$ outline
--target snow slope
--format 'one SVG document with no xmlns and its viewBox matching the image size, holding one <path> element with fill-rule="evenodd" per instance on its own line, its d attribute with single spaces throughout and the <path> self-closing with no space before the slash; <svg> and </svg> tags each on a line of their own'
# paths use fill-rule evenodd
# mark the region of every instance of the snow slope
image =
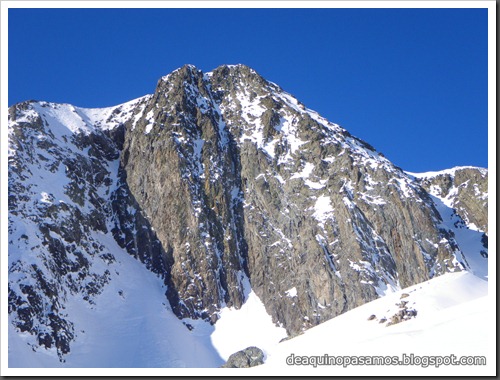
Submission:
<svg viewBox="0 0 500 380">
<path fill-rule="evenodd" d="M 167 308 L 157 306 L 162 296 L 160 292 L 143 297 L 144 286 L 151 290 L 151 282 L 158 281 L 151 273 L 142 269 L 137 261 L 124 255 L 121 259 L 123 275 L 132 275 L 133 284 L 123 289 L 123 298 L 118 298 L 113 294 L 118 289 L 108 289 L 102 298 L 112 307 L 102 307 L 100 303 L 94 311 L 77 309 L 76 304 L 71 307 L 85 325 L 89 338 L 76 345 L 64 364 L 59 363 L 56 356 L 49 352 L 33 354 L 17 334 L 10 334 L 9 349 L 16 352 L 9 366 L 28 364 L 32 367 L 98 367 L 102 365 L 108 367 L 147 367 L 140 370 L 117 368 L 112 371 L 80 368 L 78 374 L 147 375 L 151 374 L 284 375 L 420 375 L 439 374 L 444 375 L 493 374 L 495 370 L 495 308 L 493 290 L 488 295 L 488 283 L 468 272 L 450 273 L 399 291 L 366 304 L 308 330 L 302 335 L 278 344 L 271 337 L 265 345 L 266 361 L 264 365 L 248 369 L 185 368 L 181 370 L 169 369 L 163 367 L 204 366 L 218 367 L 233 349 L 264 343 L 265 336 L 279 338 L 279 329 L 274 330 L 257 297 L 251 293 L 246 304 L 239 310 L 224 309 L 215 330 L 206 323 L 195 321 L 195 328 L 189 332 Z M 423 357 L 431 355 L 482 356 L 486 358 L 486 366 L 386 366 L 302 366 L 286 364 L 290 354 L 314 356 L 389 355 L 403 358 L 403 354 Z M 379 321 L 396 313 L 403 293 L 407 294 L 408 305 L 418 311 L 417 316 L 407 321 L 391 326 Z M 42 373 L 59 374 L 77 374 L 57 369 L 46 369 Z M 137 302 L 138 308 L 120 308 L 119 302 Z M 12 374 L 35 373 L 21 370 Z M 158 329 L 158 324 L 163 325 L 165 329 Z M 84 347 L 93 347 L 91 352 Z M 377 317 L 367 320 L 373 314 Z"/>
<path fill-rule="evenodd" d="M 223 359 L 227 360 L 231 354 L 251 346 L 256 346 L 260 348 L 265 352 L 271 351 L 277 346 L 281 339 L 286 338 L 287 334 L 285 329 L 274 325 L 271 317 L 267 313 L 263 304 L 255 293 L 250 289 L 250 284 L 247 279 L 245 284 L 246 290 L 250 291 L 247 299 L 241 309 L 237 310 L 233 308 L 224 308 L 220 314 L 221 318 L 215 325 L 215 330 L 211 336 L 212 342 Z"/>
<path fill-rule="evenodd" d="M 447 274 L 397 292 L 361 306 L 322 324 L 310 329 L 300 336 L 282 343 L 274 350 L 268 353 L 267 362 L 262 366 L 251 369 L 251 374 L 278 371 L 282 374 L 352 375 L 357 374 L 371 375 L 392 374 L 408 375 L 425 374 L 493 374 L 495 369 L 495 309 L 492 295 L 488 295 L 488 283 L 468 272 Z M 447 366 L 423 368 L 419 366 L 323 366 L 288 366 L 285 361 L 292 353 L 296 356 L 304 355 L 333 356 L 356 355 L 395 355 L 401 358 L 403 354 L 426 355 L 485 355 L 487 366 Z M 384 317 L 388 318 L 398 311 L 399 307 L 395 305 L 403 293 L 407 293 L 409 297 L 403 298 L 418 312 L 417 316 L 407 321 L 391 326 L 379 322 Z M 367 319 L 373 314 L 377 317 L 372 320 Z"/>
<path fill-rule="evenodd" d="M 455 167 L 438 171 L 432 171 L 420 173 L 410 172 L 405 172 L 408 174 L 413 176 L 417 178 L 429 178 L 443 175 L 448 174 L 454 176 L 457 170 L 468 169 L 480 169 L 481 172 L 485 172 L 488 170 L 484 168 L 479 168 L 475 166 L 457 166 Z"/>
</svg>

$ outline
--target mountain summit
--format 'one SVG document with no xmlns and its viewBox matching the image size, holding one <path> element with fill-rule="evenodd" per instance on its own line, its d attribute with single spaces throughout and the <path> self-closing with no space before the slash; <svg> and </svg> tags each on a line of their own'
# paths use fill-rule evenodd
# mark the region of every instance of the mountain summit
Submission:
<svg viewBox="0 0 500 380">
<path fill-rule="evenodd" d="M 159 278 L 146 292 L 164 292 L 164 302 L 189 330 L 195 330 L 199 319 L 216 325 L 223 307 L 240 309 L 253 291 L 275 323 L 294 336 L 315 325 L 386 294 L 448 272 L 466 270 L 487 277 L 487 221 L 481 216 L 463 218 L 465 208 L 479 215 L 487 208 L 487 192 L 478 207 L 469 195 L 457 215 L 451 203 L 442 203 L 431 182 L 399 169 L 368 144 L 309 109 L 292 96 L 245 65 L 224 65 L 206 74 L 189 64 L 159 79 L 154 93 L 115 107 L 88 110 L 67 104 L 29 101 L 17 104 L 9 108 L 9 322 L 35 352 L 43 348 L 55 351 L 62 362 L 71 351 L 71 345 L 85 338 L 76 316 L 80 307 L 95 308 L 112 288 L 114 300 L 127 298 L 120 286 L 130 286 L 119 270 L 131 256 Z M 469 173 L 481 189 L 486 189 L 487 169 Z M 470 235 L 462 241 L 456 238 L 458 230 L 467 230 Z M 474 229 L 467 228 L 468 221 L 474 221 Z"/>
</svg>

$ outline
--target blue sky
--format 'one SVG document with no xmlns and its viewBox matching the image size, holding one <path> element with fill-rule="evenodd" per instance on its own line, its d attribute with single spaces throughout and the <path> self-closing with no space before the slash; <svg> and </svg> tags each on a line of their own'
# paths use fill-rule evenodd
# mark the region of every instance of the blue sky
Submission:
<svg viewBox="0 0 500 380">
<path fill-rule="evenodd" d="M 13 9 L 8 11 L 8 54 L 9 105 L 30 99 L 64 102 L 84 107 L 104 107 L 118 104 L 153 92 L 160 77 L 187 63 L 193 64 L 203 71 L 209 71 L 222 64 L 244 63 L 292 94 L 308 107 L 372 145 L 394 163 L 406 170 L 416 172 L 438 170 L 460 165 L 488 166 L 487 135 L 487 9 Z"/>
</svg>

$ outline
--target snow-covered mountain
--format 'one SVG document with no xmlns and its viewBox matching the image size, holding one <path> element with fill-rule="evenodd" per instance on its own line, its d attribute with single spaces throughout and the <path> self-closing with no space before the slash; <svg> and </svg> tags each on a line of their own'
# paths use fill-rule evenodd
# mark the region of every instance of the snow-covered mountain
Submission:
<svg viewBox="0 0 500 380">
<path fill-rule="evenodd" d="M 264 349 L 370 301 L 448 272 L 467 270 L 486 280 L 487 276 L 487 221 L 474 214 L 483 209 L 461 200 L 460 207 L 446 200 L 458 191 L 437 192 L 426 176 L 403 172 L 370 146 L 301 104 L 297 99 L 244 65 L 224 65 L 206 74 L 189 64 L 160 79 L 154 93 L 112 108 L 86 109 L 66 104 L 30 101 L 9 108 L 9 362 L 11 366 L 128 367 L 220 366 L 236 345 L 227 342 L 231 336 L 243 343 L 257 339 Z M 467 187 L 481 192 L 480 198 L 487 207 L 487 169 L 478 169 L 480 176 L 470 176 Z"/>
</svg>

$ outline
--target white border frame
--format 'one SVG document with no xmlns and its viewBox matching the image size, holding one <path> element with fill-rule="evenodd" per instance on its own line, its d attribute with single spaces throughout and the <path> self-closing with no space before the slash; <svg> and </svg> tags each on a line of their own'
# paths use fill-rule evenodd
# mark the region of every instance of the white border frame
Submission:
<svg viewBox="0 0 500 380">
<path fill-rule="evenodd" d="M 81 1 L 26 1 L 2 0 L 0 4 L 1 43 L 0 84 L 1 127 L 0 174 L 0 215 L 1 237 L 0 241 L 1 257 L 0 309 L 1 329 L 1 376 L 8 376 L 144 376 L 194 376 L 303 375 L 307 376 L 334 375 L 331 370 L 318 368 L 315 369 L 284 367 L 276 373 L 269 373 L 269 369 L 256 367 L 248 370 L 240 369 L 186 368 L 188 369 L 140 368 L 100 368 L 70 369 L 48 368 L 8 368 L 8 328 L 6 319 L 8 300 L 8 271 L 8 220 L 6 210 L 8 210 L 7 122 L 8 98 L 8 10 L 14 8 L 209 8 L 404 8 L 488 8 L 488 119 L 489 231 L 489 244 L 490 250 L 489 261 L 489 293 L 491 309 L 489 313 L 493 322 L 491 336 L 496 337 L 496 234 L 496 37 L 496 1 L 396 1 L 296 1 L 236 1 L 232 0 L 206 1 L 195 0 L 181 1 L 101 1 L 97 0 Z M 429 367 L 420 375 L 470 375 L 475 376 L 496 374 L 496 350 L 495 341 L 491 339 L 487 367 L 450 367 L 446 373 Z M 390 368 L 359 367 L 354 371 L 346 371 L 340 375 L 408 375 L 408 367 Z M 412 374 L 420 373 L 411 367 Z"/>
</svg>

